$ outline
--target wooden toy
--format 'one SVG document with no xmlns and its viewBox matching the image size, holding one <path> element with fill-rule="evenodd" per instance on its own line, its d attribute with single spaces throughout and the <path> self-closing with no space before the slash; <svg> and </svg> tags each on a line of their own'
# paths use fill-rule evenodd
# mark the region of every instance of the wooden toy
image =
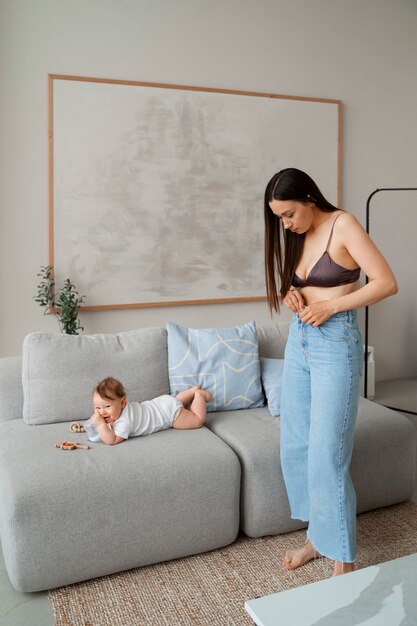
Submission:
<svg viewBox="0 0 417 626">
<path fill-rule="evenodd" d="M 70 431 L 76 433 L 85 432 L 85 430 L 82 424 L 79 424 L 81 423 L 77 421 L 73 421 L 70 425 Z"/>
<path fill-rule="evenodd" d="M 87 450 L 91 448 L 90 447 L 89 445 L 76 442 L 70 442 L 66 441 L 68 442 L 58 442 L 55 444 L 56 448 L 59 448 L 63 450 L 83 449 Z"/>
</svg>

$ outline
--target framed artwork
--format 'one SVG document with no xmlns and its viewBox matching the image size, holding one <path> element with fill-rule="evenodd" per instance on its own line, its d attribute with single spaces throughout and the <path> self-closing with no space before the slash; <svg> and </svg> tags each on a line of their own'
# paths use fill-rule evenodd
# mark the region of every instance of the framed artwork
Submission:
<svg viewBox="0 0 417 626">
<path fill-rule="evenodd" d="M 284 95 L 58 75 L 49 75 L 49 164 L 50 260 L 57 283 L 69 276 L 87 298 L 87 310 L 265 300 L 263 197 L 266 184 L 275 172 L 285 167 L 298 167 L 308 172 L 317 182 L 331 202 L 340 203 L 341 143 L 341 101 Z"/>
</svg>

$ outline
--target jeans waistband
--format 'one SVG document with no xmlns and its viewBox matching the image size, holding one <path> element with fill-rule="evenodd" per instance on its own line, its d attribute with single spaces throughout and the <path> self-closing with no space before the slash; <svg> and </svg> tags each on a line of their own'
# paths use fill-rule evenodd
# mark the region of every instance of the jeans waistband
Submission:
<svg viewBox="0 0 417 626">
<path fill-rule="evenodd" d="M 349 310 L 351 311 L 346 311 L 338 313 L 329 318 L 329 321 L 334 320 L 345 320 L 349 322 L 353 322 L 357 320 L 357 311 L 355 310 Z"/>
<path fill-rule="evenodd" d="M 351 323 L 353 323 L 357 321 L 357 310 L 348 310 L 350 311 L 345 311 L 337 313 L 330 317 L 325 323 L 328 323 L 334 321 L 345 321 Z M 295 316 L 298 320 L 300 315 L 296 312 Z"/>
</svg>

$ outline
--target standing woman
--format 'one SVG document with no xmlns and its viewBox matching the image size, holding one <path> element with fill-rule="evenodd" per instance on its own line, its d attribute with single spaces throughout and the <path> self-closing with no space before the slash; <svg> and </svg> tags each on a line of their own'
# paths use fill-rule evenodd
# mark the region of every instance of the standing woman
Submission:
<svg viewBox="0 0 417 626">
<path fill-rule="evenodd" d="M 283 564 L 286 569 L 292 570 L 318 556 L 325 556 L 335 561 L 333 576 L 352 571 L 356 557 L 356 496 L 349 472 L 359 394 L 359 384 L 364 358 L 361 335 L 358 327 L 356 309 L 375 303 L 397 292 L 397 282 L 387 262 L 354 216 L 329 204 L 311 177 L 299 170 L 290 167 L 275 174 L 267 185 L 265 196 L 265 259 L 267 294 L 270 310 L 279 311 L 280 299 L 294 312 L 286 348 L 282 386 L 281 415 L 281 463 L 293 518 L 308 522 L 307 542 L 298 549 L 286 553 Z M 367 285 L 360 287 L 358 281 L 361 268 L 370 280 Z"/>
</svg>

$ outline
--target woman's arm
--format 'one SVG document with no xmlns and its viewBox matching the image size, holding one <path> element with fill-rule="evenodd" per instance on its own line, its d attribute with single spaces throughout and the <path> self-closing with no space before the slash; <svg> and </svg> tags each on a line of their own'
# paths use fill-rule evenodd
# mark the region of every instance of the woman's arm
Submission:
<svg viewBox="0 0 417 626">
<path fill-rule="evenodd" d="M 317 302 L 306 307 L 300 314 L 300 319 L 304 322 L 310 323 L 314 326 L 318 326 L 336 313 L 370 305 L 397 293 L 398 289 L 397 282 L 391 268 L 382 254 L 355 217 L 348 213 L 344 213 L 339 219 L 341 242 L 349 254 L 369 278 L 369 282 L 360 288 L 348 294 L 326 301 Z"/>
</svg>

